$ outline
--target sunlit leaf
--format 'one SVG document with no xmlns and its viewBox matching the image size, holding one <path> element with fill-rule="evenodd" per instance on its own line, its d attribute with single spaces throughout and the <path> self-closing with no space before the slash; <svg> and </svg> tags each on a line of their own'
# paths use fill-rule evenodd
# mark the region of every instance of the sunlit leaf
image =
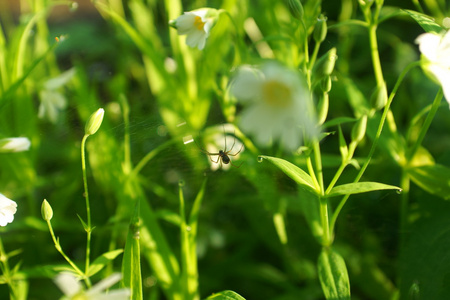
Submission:
<svg viewBox="0 0 450 300">
<path fill-rule="evenodd" d="M 441 165 L 435 164 L 437 165 L 429 165 L 416 167 L 407 169 L 407 172 L 413 182 L 424 190 L 431 194 L 444 198 L 442 199 L 450 200 L 450 168 Z"/>
<path fill-rule="evenodd" d="M 304 171 L 300 168 L 293 164 L 285 160 L 279 158 L 267 156 L 262 156 L 262 154 L 259 158 L 265 159 L 271 162 L 303 188 L 316 193 L 312 178 Z"/>
<path fill-rule="evenodd" d="M 434 33 L 438 34 L 439 33 L 443 30 L 442 27 L 437 24 L 433 18 L 429 16 L 415 11 L 409 10 L 404 10 L 407 14 L 411 16 L 425 31 L 429 33 Z"/>
<path fill-rule="evenodd" d="M 348 274 L 344 259 L 336 252 L 330 248 L 331 249 L 323 249 L 319 257 L 318 262 L 318 269 L 319 277 L 324 294 L 327 299 L 331 299 L 336 300 L 341 299 L 350 300 L 350 287 Z"/>
<path fill-rule="evenodd" d="M 344 184 L 334 187 L 331 191 L 326 197 L 332 197 L 344 195 L 355 194 L 363 193 L 368 192 L 380 190 L 394 190 L 401 191 L 401 188 L 391 185 L 375 182 L 359 182 L 355 183 Z"/>
<path fill-rule="evenodd" d="M 94 260 L 89 268 L 88 275 L 88 276 L 92 276 L 93 275 L 100 271 L 104 266 L 113 260 L 119 255 L 123 252 L 123 249 L 117 249 L 103 254 Z"/>
<path fill-rule="evenodd" d="M 235 292 L 234 291 L 226 290 L 212 295 L 205 299 L 224 300 L 245 300 L 245 298 L 244 298 Z"/>
</svg>

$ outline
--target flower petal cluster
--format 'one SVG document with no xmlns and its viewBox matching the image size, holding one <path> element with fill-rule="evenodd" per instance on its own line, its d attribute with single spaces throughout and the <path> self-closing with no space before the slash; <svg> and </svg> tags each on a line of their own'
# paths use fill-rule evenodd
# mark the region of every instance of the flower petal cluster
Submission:
<svg viewBox="0 0 450 300">
<path fill-rule="evenodd" d="M 301 74 L 295 71 L 274 62 L 269 62 L 258 69 L 248 66 L 244 66 L 239 69 L 231 87 L 235 97 L 245 105 L 244 109 L 241 115 L 240 126 L 243 131 L 253 136 L 258 144 L 266 146 L 277 139 L 286 150 L 292 151 L 301 146 L 304 136 L 315 137 L 318 133 L 316 126 L 316 119 L 313 112 L 311 95 Z"/>
<path fill-rule="evenodd" d="M 17 209 L 17 203 L 0 193 L 0 226 L 5 226 L 9 223 L 12 223 L 14 219 L 14 214 L 16 213 Z"/>
<path fill-rule="evenodd" d="M 109 288 L 119 281 L 120 281 L 122 275 L 119 273 L 115 273 L 99 282 L 91 288 L 85 291 L 84 291 L 82 286 L 75 276 L 70 273 L 65 272 L 58 274 L 54 281 L 64 294 L 66 296 L 61 299 L 84 300 L 128 300 L 130 296 L 130 290 L 126 288 L 115 290 L 108 292 L 104 291 Z"/>
<path fill-rule="evenodd" d="M 0 153 L 20 152 L 29 150 L 31 143 L 29 139 L 24 137 L 15 137 L 13 138 L 8 138 L 0 139 Z"/>
<path fill-rule="evenodd" d="M 440 36 L 439 34 L 427 33 L 423 34 L 416 38 L 416 42 L 419 46 L 419 49 L 423 56 L 424 60 L 423 66 L 432 76 L 442 87 L 446 99 L 450 104 L 450 30 Z"/>
<path fill-rule="evenodd" d="M 74 67 L 62 73 L 58 76 L 50 79 L 45 82 L 42 89 L 39 93 L 39 97 L 41 102 L 39 108 L 38 117 L 42 119 L 47 118 L 50 122 L 55 123 L 57 122 L 59 113 L 67 107 L 67 100 L 63 94 L 58 90 L 70 81 L 74 76 L 76 72 Z"/>
<path fill-rule="evenodd" d="M 176 28 L 178 32 L 178 35 L 186 35 L 186 44 L 191 47 L 196 47 L 201 51 L 204 47 L 207 39 L 210 33 L 211 28 L 213 27 L 216 21 L 217 17 L 217 10 L 209 8 L 202 8 L 197 10 L 186 12 L 175 20 L 170 22 L 170 25 Z"/>
</svg>

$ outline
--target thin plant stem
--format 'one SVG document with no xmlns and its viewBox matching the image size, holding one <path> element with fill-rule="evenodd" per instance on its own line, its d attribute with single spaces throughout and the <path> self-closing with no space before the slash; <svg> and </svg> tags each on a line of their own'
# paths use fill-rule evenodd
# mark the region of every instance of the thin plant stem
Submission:
<svg viewBox="0 0 450 300">
<path fill-rule="evenodd" d="M 355 178 L 354 183 L 359 182 L 359 181 L 367 168 L 372 158 L 376 148 L 381 135 L 382 130 L 388 114 L 392 102 L 401 83 L 406 75 L 412 68 L 420 65 L 420 61 L 409 64 L 400 75 L 388 99 L 387 103 L 385 107 L 374 139 L 367 159 L 363 165 Z M 331 218 L 330 225 L 330 231 L 334 232 L 335 223 L 340 212 L 348 199 L 350 195 L 345 195 L 340 202 L 336 208 Z"/>
<path fill-rule="evenodd" d="M 435 98 L 432 105 L 430 110 L 420 130 L 420 131 L 419 135 L 414 144 L 408 152 L 407 157 L 407 161 L 409 162 L 414 156 L 418 149 L 422 143 L 424 138 L 439 107 L 442 99 L 443 97 L 443 93 L 442 89 L 440 89 Z"/>
<path fill-rule="evenodd" d="M 91 285 L 90 280 L 86 277 L 84 272 L 80 270 L 76 264 L 66 255 L 61 246 L 59 242 L 59 239 L 55 236 L 50 220 L 46 220 L 48 228 L 50 233 L 56 249 L 70 265 L 74 270 L 74 271 L 82 277 L 85 281 L 88 286 L 90 286 Z"/>
<path fill-rule="evenodd" d="M 87 227 L 85 229 L 87 233 L 86 253 L 85 268 L 86 275 L 89 269 L 90 261 L 90 254 L 91 234 L 92 230 L 91 225 L 91 220 L 90 205 L 88 189 L 86 171 L 85 145 L 86 141 L 89 136 L 88 134 L 85 134 L 82 140 L 81 145 L 82 170 L 83 176 L 84 189 L 84 193 L 86 204 L 87 223 Z"/>
</svg>

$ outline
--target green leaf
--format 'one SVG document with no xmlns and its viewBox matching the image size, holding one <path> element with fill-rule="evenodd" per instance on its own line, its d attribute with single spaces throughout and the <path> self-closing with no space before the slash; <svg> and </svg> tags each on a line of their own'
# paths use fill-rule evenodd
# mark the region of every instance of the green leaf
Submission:
<svg viewBox="0 0 450 300">
<path fill-rule="evenodd" d="M 85 223 L 81 216 L 77 214 L 77 215 L 79 219 L 82 224 L 85 231 L 88 232 L 89 228 L 86 222 Z"/>
<path fill-rule="evenodd" d="M 292 179 L 298 184 L 302 187 L 317 194 L 318 193 L 315 188 L 312 178 L 304 171 L 295 165 L 285 160 L 279 158 L 267 156 L 260 155 L 258 159 L 265 159 L 271 162 Z"/>
<path fill-rule="evenodd" d="M 332 119 L 324 123 L 322 127 L 326 128 L 330 127 L 334 127 L 334 126 L 343 124 L 348 123 L 356 122 L 357 120 L 356 118 L 346 117 L 341 117 L 333 119 Z"/>
<path fill-rule="evenodd" d="M 434 165 L 420 166 L 407 169 L 407 172 L 413 182 L 424 190 L 431 194 L 438 196 L 446 200 L 450 200 L 450 169 L 446 167 L 441 165 L 436 164 Z"/>
<path fill-rule="evenodd" d="M 356 183 L 352 183 L 340 185 L 333 188 L 327 196 L 328 197 L 332 197 L 344 195 L 355 194 L 363 193 L 368 192 L 380 190 L 388 190 L 392 189 L 396 190 L 401 191 L 401 188 L 394 186 L 376 182 L 358 182 Z"/>
<path fill-rule="evenodd" d="M 95 274 L 105 267 L 104 266 L 113 260 L 120 254 L 123 252 L 123 249 L 117 249 L 103 254 L 94 260 L 92 264 L 90 265 L 88 273 L 88 277 L 89 277 Z"/>
<path fill-rule="evenodd" d="M 429 16 L 415 11 L 409 10 L 404 10 L 407 14 L 413 18 L 426 32 L 439 34 L 443 29 L 442 27 L 435 22 L 434 18 L 433 18 Z"/>
<path fill-rule="evenodd" d="M 245 300 L 245 298 L 244 298 L 235 292 L 230 290 L 227 290 L 220 292 L 212 295 L 205 299 L 224 300 Z"/>
<path fill-rule="evenodd" d="M 122 265 L 123 277 L 123 286 L 130 288 L 131 293 L 130 298 L 133 299 L 142 299 L 142 283 L 140 255 L 139 234 L 139 199 L 136 203 L 134 214 L 131 219 L 127 236 L 123 259 Z"/>
<path fill-rule="evenodd" d="M 334 299 L 332 300 L 343 299 L 350 300 L 350 287 L 348 275 L 347 270 L 344 259 L 336 252 L 330 248 L 331 249 L 323 249 L 319 257 L 318 262 L 318 269 L 319 277 L 324 294 L 326 299 Z"/>
</svg>

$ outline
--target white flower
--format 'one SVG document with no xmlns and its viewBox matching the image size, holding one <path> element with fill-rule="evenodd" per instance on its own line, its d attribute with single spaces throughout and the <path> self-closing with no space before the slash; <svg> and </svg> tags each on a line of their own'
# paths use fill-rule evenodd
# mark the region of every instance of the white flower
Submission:
<svg viewBox="0 0 450 300">
<path fill-rule="evenodd" d="M 317 136 L 316 121 L 312 108 L 312 99 L 304 81 L 299 73 L 282 66 L 272 61 L 264 65 L 260 70 L 245 66 L 240 68 L 232 84 L 232 93 L 246 106 L 241 114 L 240 126 L 243 131 L 254 136 L 257 143 L 266 146 L 278 139 L 286 150 L 295 150 L 301 145 L 304 135 L 311 137 Z"/>
<path fill-rule="evenodd" d="M 428 33 L 423 34 L 416 38 L 416 42 L 419 46 L 420 51 L 426 59 L 424 66 L 440 84 L 442 86 L 445 98 L 450 104 L 450 31 L 448 31 L 443 35 Z"/>
<path fill-rule="evenodd" d="M 74 76 L 76 72 L 75 67 L 62 73 L 58 76 L 50 79 L 45 82 L 43 88 L 39 93 L 39 97 L 41 102 L 39 107 L 38 116 L 40 119 L 47 118 L 50 122 L 55 123 L 57 122 L 59 112 L 67 107 L 67 100 L 63 94 L 57 90 L 62 87 L 70 81 Z"/>
<path fill-rule="evenodd" d="M 0 139 L 0 153 L 19 152 L 25 151 L 29 150 L 31 143 L 29 139 L 24 137 L 17 137 L 13 138 L 8 138 Z"/>
<path fill-rule="evenodd" d="M 7 198 L 7 197 L 0 193 L 0 226 L 5 226 L 9 223 L 11 223 L 14 219 L 14 214 L 16 213 L 17 209 L 17 204 L 16 202 L 12 200 Z"/>
<path fill-rule="evenodd" d="M 63 272 L 63 273 L 58 274 L 54 281 L 64 294 L 66 296 L 61 299 L 82 300 L 128 300 L 130 296 L 130 290 L 126 288 L 115 290 L 108 292 L 103 292 L 107 289 L 119 281 L 120 281 L 122 275 L 119 273 L 115 273 L 99 282 L 88 290 L 84 291 L 81 283 L 77 280 L 75 276 L 70 273 Z"/>
<path fill-rule="evenodd" d="M 170 22 L 170 25 L 174 26 L 177 30 L 179 35 L 186 35 L 186 44 L 191 47 L 197 47 L 200 51 L 204 48 L 206 40 L 209 35 L 211 29 L 214 25 L 217 17 L 217 10 L 209 8 L 202 8 L 194 11 L 186 12 L 175 20 Z"/>
</svg>

